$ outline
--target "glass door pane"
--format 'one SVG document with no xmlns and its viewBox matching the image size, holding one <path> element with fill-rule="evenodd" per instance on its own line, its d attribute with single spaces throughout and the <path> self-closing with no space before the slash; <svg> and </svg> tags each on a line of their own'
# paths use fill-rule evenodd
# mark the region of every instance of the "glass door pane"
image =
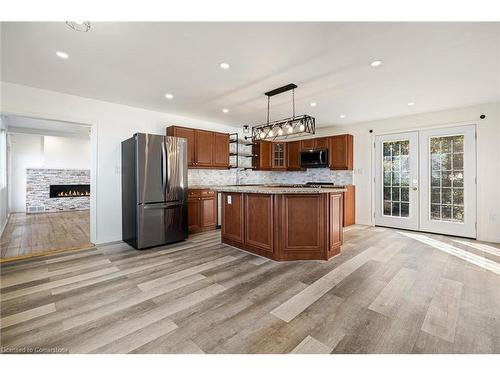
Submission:
<svg viewBox="0 0 500 375">
<path fill-rule="evenodd" d="M 389 226 L 416 230 L 418 226 L 418 184 L 418 132 L 407 132 L 376 137 L 375 145 L 376 151 L 376 174 L 375 178 L 376 188 L 376 198 L 375 221 L 377 225 Z"/>
<path fill-rule="evenodd" d="M 383 142 L 383 181 L 384 185 L 383 190 L 383 216 L 390 216 L 409 217 L 409 211 L 409 140 L 401 140 L 399 141 L 391 141 Z"/>
<path fill-rule="evenodd" d="M 475 147 L 475 125 L 426 130 L 420 132 L 420 151 L 421 185 L 425 187 L 421 192 L 420 231 L 425 231 L 475 238 L 476 234 L 475 224 L 476 220 L 476 191 L 475 178 L 476 174 Z"/>
<path fill-rule="evenodd" d="M 457 135 L 455 136 L 431 137 L 430 142 L 431 177 L 430 182 L 431 193 L 430 208 L 430 220 L 441 221 L 450 221 L 464 223 L 464 186 L 463 153 L 464 135 Z"/>
</svg>

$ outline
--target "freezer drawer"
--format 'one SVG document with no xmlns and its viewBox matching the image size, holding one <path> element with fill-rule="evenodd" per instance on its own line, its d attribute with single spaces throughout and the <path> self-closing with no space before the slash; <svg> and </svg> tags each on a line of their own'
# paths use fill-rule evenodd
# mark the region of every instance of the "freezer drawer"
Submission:
<svg viewBox="0 0 500 375">
<path fill-rule="evenodd" d="M 142 249 L 180 241 L 187 238 L 187 204 L 178 202 L 171 202 L 167 203 L 159 203 L 138 205 L 137 216 L 137 227 L 138 231 L 137 248 Z"/>
</svg>

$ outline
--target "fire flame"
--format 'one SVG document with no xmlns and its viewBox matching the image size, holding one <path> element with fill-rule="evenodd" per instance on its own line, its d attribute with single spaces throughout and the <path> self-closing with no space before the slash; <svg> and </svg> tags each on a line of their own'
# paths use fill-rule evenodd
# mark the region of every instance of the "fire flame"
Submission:
<svg viewBox="0 0 500 375">
<path fill-rule="evenodd" d="M 86 196 L 90 196 L 90 192 L 88 191 L 83 192 L 75 191 L 70 191 L 68 192 L 59 192 L 57 196 L 60 197 L 73 197 Z"/>
</svg>

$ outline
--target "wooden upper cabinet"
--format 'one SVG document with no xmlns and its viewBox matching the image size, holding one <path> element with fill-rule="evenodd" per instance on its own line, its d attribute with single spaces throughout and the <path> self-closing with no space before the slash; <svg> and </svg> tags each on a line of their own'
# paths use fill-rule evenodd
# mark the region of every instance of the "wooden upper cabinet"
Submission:
<svg viewBox="0 0 500 375">
<path fill-rule="evenodd" d="M 321 138 L 316 138 L 316 142 L 315 147 L 317 149 L 327 149 L 329 146 L 329 141 L 328 137 L 323 137 Z"/>
<path fill-rule="evenodd" d="M 272 142 L 266 141 L 257 141 L 253 147 L 253 154 L 255 154 L 253 165 L 255 169 L 260 170 L 272 170 Z"/>
<path fill-rule="evenodd" d="M 188 166 L 192 168 L 199 168 L 224 169 L 229 168 L 229 134 L 189 128 L 177 126 L 167 127 L 167 135 L 186 138 L 188 146 L 187 152 L 188 154 Z"/>
<path fill-rule="evenodd" d="M 214 133 L 214 145 L 213 158 L 214 156 L 213 165 L 216 166 L 224 167 L 229 168 L 229 134 L 221 133 Z"/>
<path fill-rule="evenodd" d="M 314 149 L 316 144 L 316 140 L 314 139 L 307 139 L 299 141 L 301 142 L 301 150 L 305 150 Z"/>
<path fill-rule="evenodd" d="M 167 135 L 170 136 L 186 138 L 187 142 L 187 152 L 188 166 L 193 166 L 195 161 L 195 129 L 181 127 L 175 126 L 171 126 L 167 128 Z"/>
<path fill-rule="evenodd" d="M 283 142 L 272 142 L 272 169 L 285 170 L 286 168 L 286 144 Z"/>
<path fill-rule="evenodd" d="M 353 136 L 349 134 L 340 135 L 329 137 L 329 161 L 330 169 L 335 170 L 353 170 Z"/>
<path fill-rule="evenodd" d="M 300 170 L 300 157 L 301 141 L 295 141 L 291 142 L 287 142 L 286 145 L 286 157 L 287 161 L 286 165 L 288 170 Z"/>
<path fill-rule="evenodd" d="M 195 149 L 195 166 L 202 167 L 210 167 L 213 165 L 214 143 L 214 133 L 209 131 L 200 130 L 196 130 Z"/>
<path fill-rule="evenodd" d="M 307 139 L 300 141 L 301 143 L 301 150 L 320 149 L 325 149 L 329 147 L 328 144 L 328 139 L 327 137 L 324 137 L 320 138 L 315 138 Z"/>
</svg>

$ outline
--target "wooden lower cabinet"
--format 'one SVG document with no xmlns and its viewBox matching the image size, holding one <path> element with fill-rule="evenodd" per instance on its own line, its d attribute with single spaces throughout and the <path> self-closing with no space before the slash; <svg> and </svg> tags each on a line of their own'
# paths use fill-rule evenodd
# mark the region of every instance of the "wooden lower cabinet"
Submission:
<svg viewBox="0 0 500 375">
<path fill-rule="evenodd" d="M 339 254 L 342 242 L 343 193 L 302 194 L 270 194 L 248 193 L 222 193 L 222 242 L 275 260 L 327 260 L 333 256 Z"/>
<path fill-rule="evenodd" d="M 265 253 L 272 254 L 274 250 L 273 235 L 275 230 L 273 217 L 274 209 L 273 195 L 267 194 L 246 194 L 243 196 L 244 202 L 244 228 L 245 242 L 248 246 L 252 246 L 256 252 L 260 254 Z"/>
<path fill-rule="evenodd" d="M 215 192 L 207 189 L 190 189 L 188 192 L 188 229 L 189 233 L 193 233 L 216 229 L 217 223 L 217 196 Z"/>
<path fill-rule="evenodd" d="M 226 224 L 221 227 L 221 237 L 227 241 L 225 242 L 232 245 L 235 244 L 240 244 L 244 243 L 244 211 L 243 194 L 223 193 L 222 196 L 222 222 Z"/>
<path fill-rule="evenodd" d="M 346 227 L 355 224 L 355 186 L 353 185 L 346 186 L 347 191 L 344 192 L 343 211 L 343 226 Z"/>
<path fill-rule="evenodd" d="M 340 254 L 340 248 L 343 242 L 343 195 L 339 194 L 331 195 L 329 202 L 330 219 L 329 224 L 330 226 L 329 231 L 330 233 L 328 247 L 328 258 Z"/>
<path fill-rule="evenodd" d="M 281 202 L 280 219 L 280 242 L 281 252 L 280 256 L 283 260 L 310 259 L 327 259 L 327 243 L 328 239 L 325 235 L 326 230 L 325 226 L 329 221 L 327 217 L 328 211 L 328 203 L 329 194 L 296 194 L 292 195 L 285 194 L 280 197 Z"/>
</svg>

